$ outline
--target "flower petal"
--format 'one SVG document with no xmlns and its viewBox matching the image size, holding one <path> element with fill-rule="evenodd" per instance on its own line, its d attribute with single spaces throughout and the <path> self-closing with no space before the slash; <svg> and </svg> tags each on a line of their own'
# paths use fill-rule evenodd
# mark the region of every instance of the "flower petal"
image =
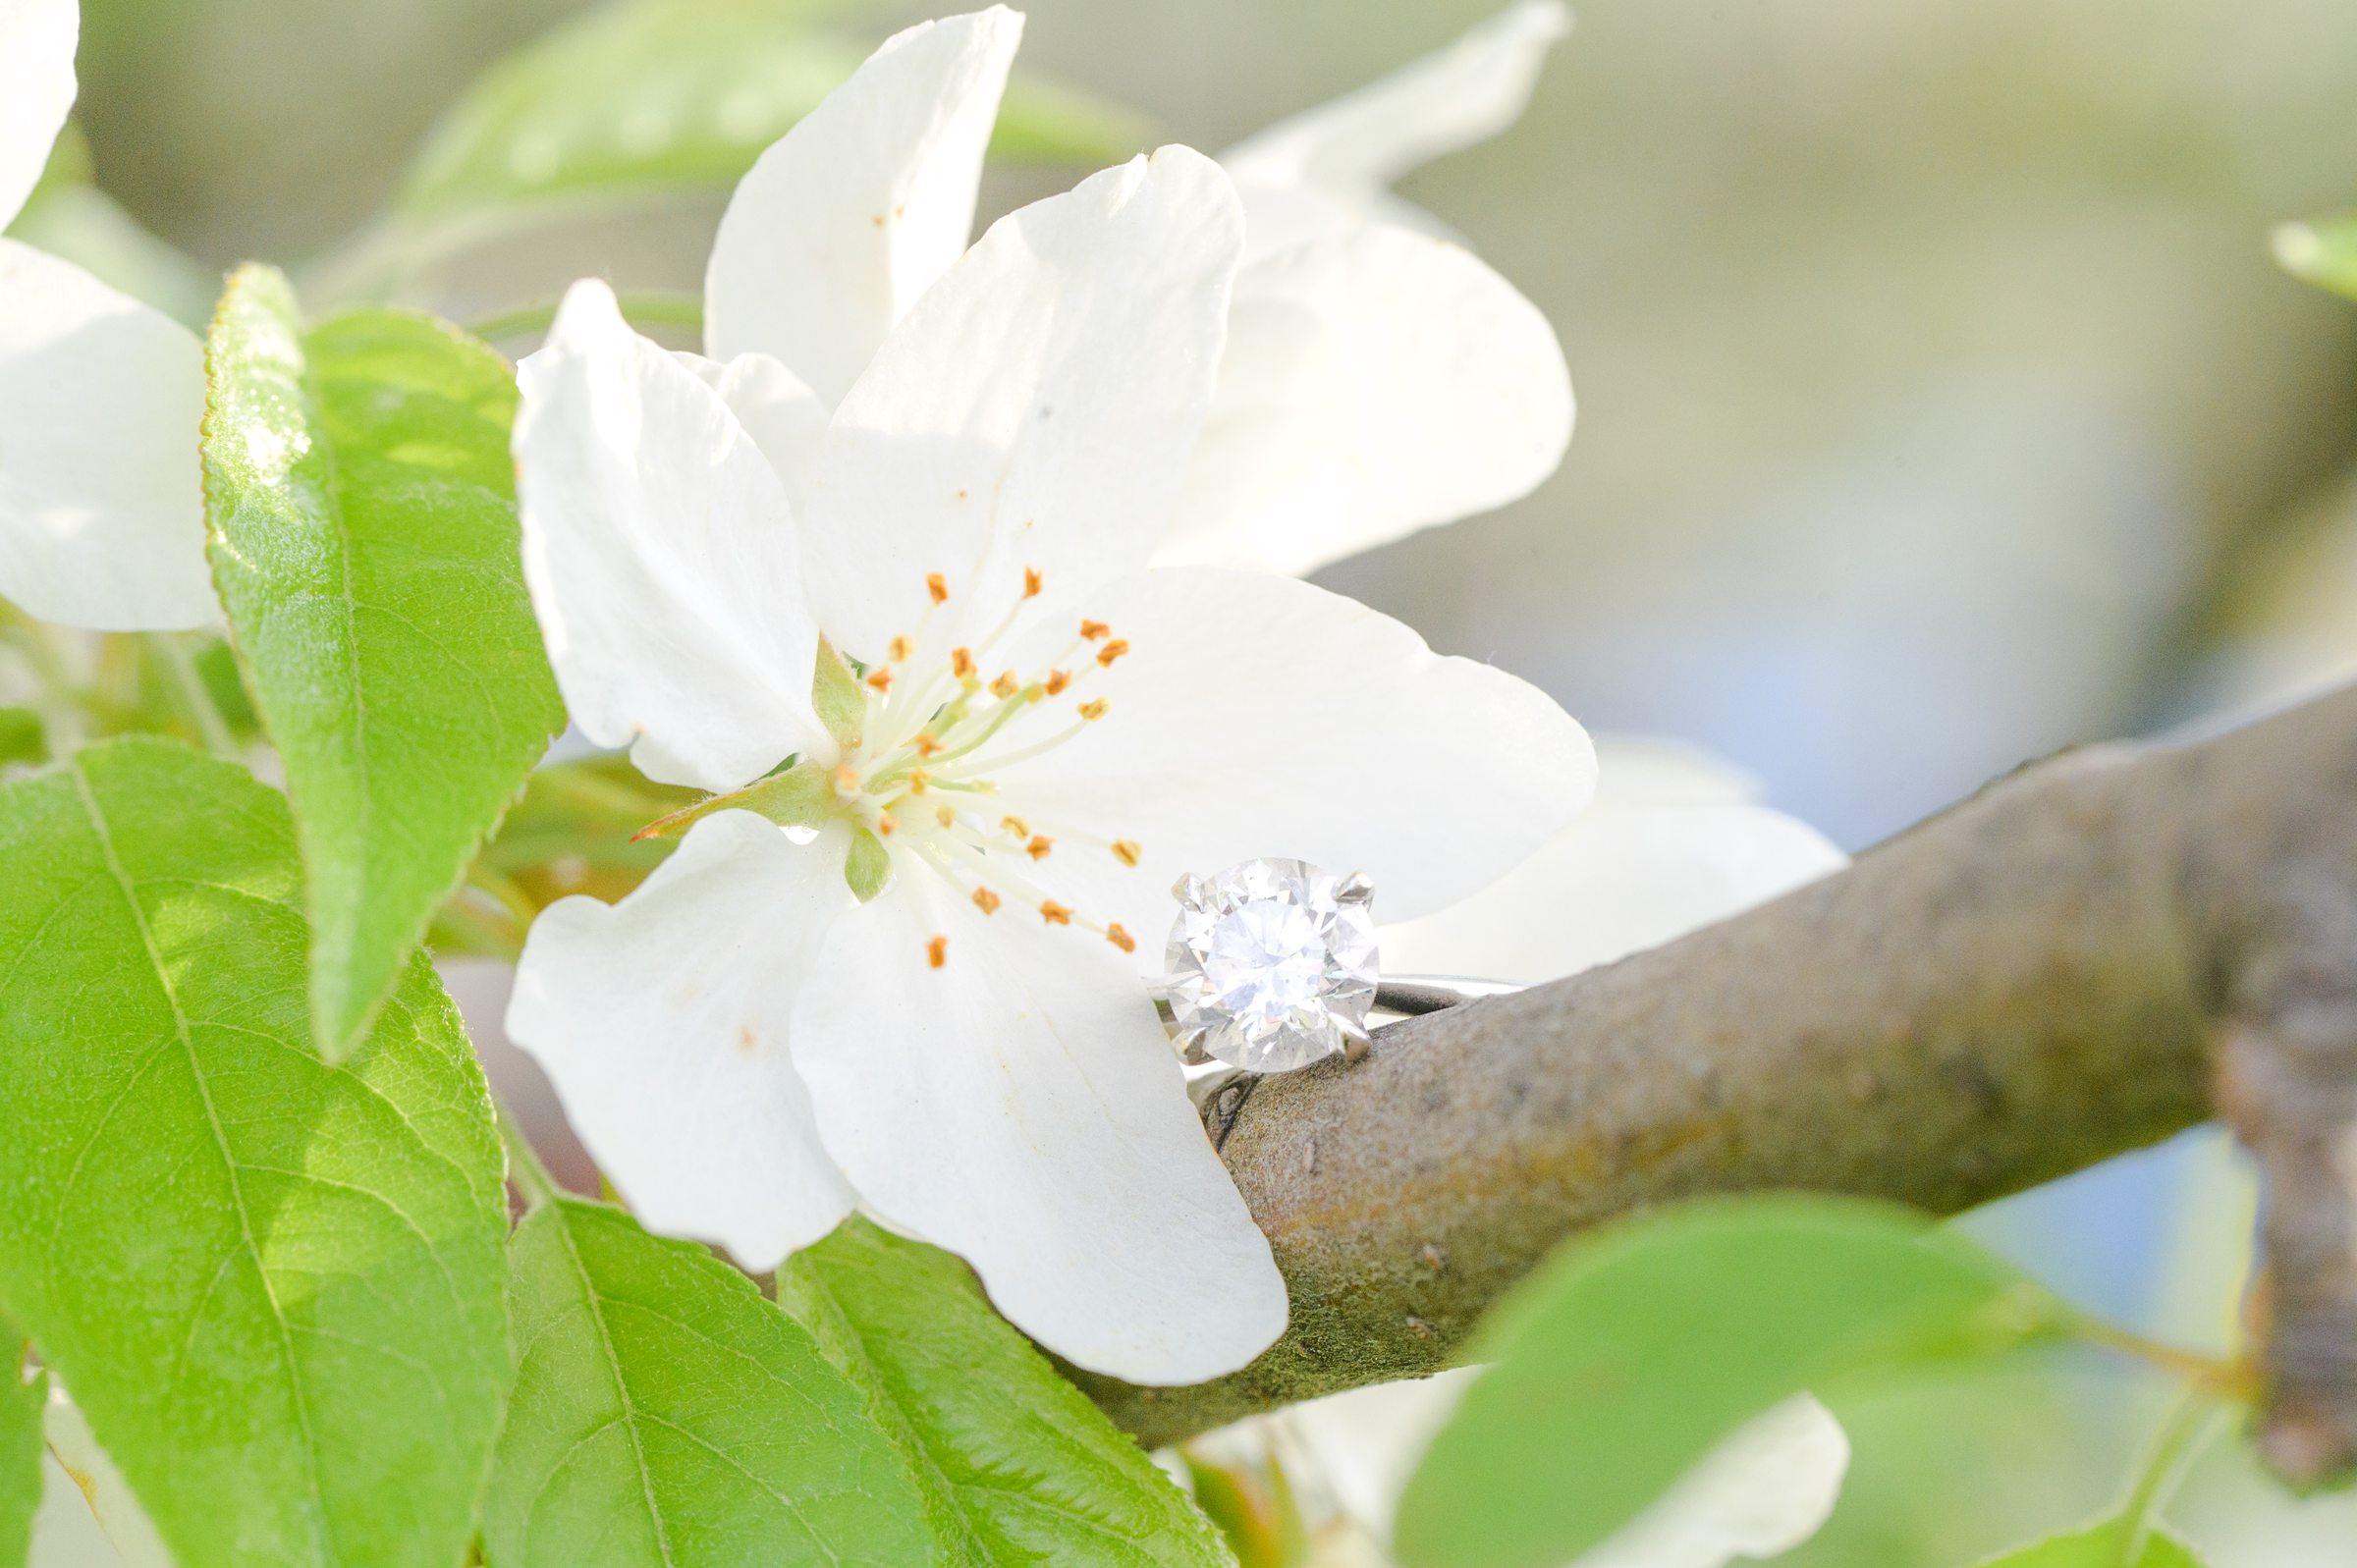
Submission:
<svg viewBox="0 0 2357 1568">
<path fill-rule="evenodd" d="M 1041 571 L 1052 599 L 1142 566 L 1166 526 L 1211 397 L 1241 237 L 1241 217 L 1226 176 L 1203 155 L 1173 145 L 1005 217 L 917 302 L 836 411 L 808 510 L 803 556 L 821 624 L 846 652 L 871 658 L 929 612 L 928 576 L 938 572 L 950 598 L 928 624 L 944 647 L 989 630 L 1022 601 L 1025 568 Z"/>
<path fill-rule="evenodd" d="M 1397 177 L 1440 155 L 1483 141 L 1512 124 L 1525 109 L 1547 51 L 1570 29 L 1570 13 L 1557 0 L 1522 0 L 1441 49 L 1350 93 L 1277 123 L 1226 151 L 1221 159 L 1243 189 L 1310 187 L 1353 202 L 1376 196 Z"/>
<path fill-rule="evenodd" d="M 1775 1558 L 1814 1536 L 1831 1514 L 1846 1472 L 1850 1447 L 1837 1420 L 1816 1399 L 1801 1393 L 1769 1410 L 1723 1439 L 1660 1498 L 1605 1542 L 1579 1558 L 1573 1568 L 1720 1568 L 1733 1560 Z"/>
<path fill-rule="evenodd" d="M 739 185 L 716 236 L 706 277 L 705 341 L 711 356 L 724 360 L 748 351 L 768 352 L 788 365 L 830 404 L 840 400 L 909 304 L 965 249 L 984 152 L 1022 27 L 1021 16 L 996 5 L 987 11 L 915 26 L 887 40 L 865 64 L 764 154 Z"/>
<path fill-rule="evenodd" d="M 1703 748 L 1682 741 L 1657 736 L 1617 733 L 1596 737 L 1600 771 L 1594 809 L 1757 804 L 1766 788 L 1761 778 Z"/>
<path fill-rule="evenodd" d="M 75 59 L 79 25 L 78 0 L 0 0 L 0 229 L 5 229 L 15 218 L 39 178 L 76 96 Z"/>
<path fill-rule="evenodd" d="M 0 593 L 42 620 L 110 631 L 209 626 L 221 619 L 207 565 L 197 440 L 206 398 L 201 343 L 186 328 L 67 262 L 12 241 L 0 240 Z"/>
<path fill-rule="evenodd" d="M 1336 594 L 1290 579 L 1206 568 L 1168 568 L 1137 574 L 1091 598 L 1088 611 L 1129 647 L 1109 669 L 1088 663 L 1062 701 L 1107 700 L 1108 710 L 1062 745 L 1005 767 L 977 767 L 1040 834 L 1073 839 L 1039 868 L 1067 879 L 1074 907 L 1157 939 L 1173 915 L 1167 889 L 1179 872 L 1211 873 L 1251 855 L 1296 856 L 1338 872 L 1364 871 L 1374 879 L 1378 913 L 1408 918 L 1463 897 L 1508 871 L 1578 815 L 1594 786 L 1595 759 L 1585 731 L 1544 692 L 1489 665 L 1433 654 L 1409 627 Z M 1138 844 L 1135 870 L 1102 849 L 1078 847 L 1088 840 Z"/>
<path fill-rule="evenodd" d="M 584 280 L 570 291 L 546 346 L 521 366 L 521 403 L 515 432 L 526 580 L 574 725 L 601 746 L 631 744 L 633 763 L 652 778 L 723 791 L 754 779 L 788 754 L 824 741 L 808 696 L 818 635 L 802 606 L 792 512 L 781 482 L 755 442 L 713 390 L 674 356 L 630 330 L 605 285 Z"/>
<path fill-rule="evenodd" d="M 959 1253 L 975 1268 L 998 1309 L 1039 1341 L 1082 1366 L 1143 1383 L 1186 1383 L 1235 1370 L 1268 1345 L 1287 1323 L 1286 1293 L 1267 1245 L 1205 1135 L 1156 1013 L 1137 978 L 1111 947 L 1076 929 L 1048 928 L 1014 905 L 987 916 L 923 867 L 904 867 L 887 892 L 839 922 L 794 1017 L 794 1045 L 828 1148 L 869 1206 L 895 1229 Z M 927 943 L 946 936 L 941 967 L 929 965 Z"/>
<path fill-rule="evenodd" d="M 1556 469 L 1571 434 L 1572 391 L 1560 345 L 1542 313 L 1486 264 L 1453 243 L 1386 225 L 1364 225 L 1247 264 L 1238 277 L 1217 396 L 1160 561 L 1240 566 L 1297 575 L 1422 528 L 1495 509 L 1526 494 Z"/>
<path fill-rule="evenodd" d="M 797 846 L 776 826 L 748 812 L 725 811 L 700 822 L 643 885 L 615 905 L 577 895 L 549 906 L 530 929 L 506 1019 L 507 1033 L 547 1070 L 575 1129 L 599 1165 L 649 1229 L 720 1244 L 757 1272 L 830 1231 L 853 1207 L 850 1191 L 821 1147 L 789 1047 L 788 1022 L 831 923 L 852 901 L 841 874 L 845 844 L 840 832 Z"/>
<path fill-rule="evenodd" d="M 1433 915 L 1381 927 L 1381 960 L 1387 972 L 1476 976 L 1535 983 L 1568 975 L 1670 941 L 1771 900 L 1846 865 L 1846 857 L 1814 828 L 1766 807 L 1743 804 L 1613 810 L 1600 803 L 1493 885 Z M 1612 756 L 1606 753 L 1605 778 L 1611 779 Z"/>
<path fill-rule="evenodd" d="M 767 354 L 747 351 L 724 363 L 683 351 L 675 356 L 717 393 L 777 472 L 791 503 L 798 507 L 829 420 L 828 409 L 815 393 L 782 362 Z"/>
</svg>

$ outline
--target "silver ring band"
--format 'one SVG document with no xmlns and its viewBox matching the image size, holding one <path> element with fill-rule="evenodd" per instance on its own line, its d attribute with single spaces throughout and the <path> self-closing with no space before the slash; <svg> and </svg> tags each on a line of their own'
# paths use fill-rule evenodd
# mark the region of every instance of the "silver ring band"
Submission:
<svg viewBox="0 0 2357 1568">
<path fill-rule="evenodd" d="M 1511 994 L 1528 988 L 1523 984 L 1462 976 L 1412 975 L 1383 978 L 1378 984 L 1373 1000 L 1373 1008 L 1404 1017 L 1430 1013 L 1483 998 Z"/>
</svg>

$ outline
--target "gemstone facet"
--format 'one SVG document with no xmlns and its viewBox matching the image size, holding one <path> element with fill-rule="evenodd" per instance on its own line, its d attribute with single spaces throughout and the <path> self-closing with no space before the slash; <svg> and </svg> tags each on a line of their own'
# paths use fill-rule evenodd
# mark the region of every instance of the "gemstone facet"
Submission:
<svg viewBox="0 0 2357 1568">
<path fill-rule="evenodd" d="M 1180 908 L 1169 940 L 1167 995 L 1179 1039 L 1219 1061 L 1253 1071 L 1286 1071 L 1343 1050 L 1352 1039 L 1364 1040 L 1366 1016 L 1376 992 L 1378 947 L 1368 880 L 1327 872 L 1295 858 L 1250 859 L 1211 877 L 1184 877 L 1174 890 Z"/>
</svg>

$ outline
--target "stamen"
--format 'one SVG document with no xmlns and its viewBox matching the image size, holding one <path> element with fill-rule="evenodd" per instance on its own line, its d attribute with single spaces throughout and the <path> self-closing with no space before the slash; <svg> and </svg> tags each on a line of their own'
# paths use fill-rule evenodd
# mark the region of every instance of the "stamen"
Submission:
<svg viewBox="0 0 2357 1568">
<path fill-rule="evenodd" d="M 936 821 L 945 829 L 954 828 L 958 819 L 958 814 L 955 808 L 945 804 L 936 809 Z"/>
<path fill-rule="evenodd" d="M 939 969 L 945 966 L 948 938 L 943 935 L 937 935 L 929 940 L 926 946 L 930 967 Z"/>
<path fill-rule="evenodd" d="M 1082 638 L 1089 641 L 1097 641 L 1107 636 L 1110 632 L 1110 626 L 1104 622 L 1084 620 L 1080 622 L 1079 633 Z"/>
<path fill-rule="evenodd" d="M 1104 645 L 1097 655 L 1097 662 L 1100 666 L 1109 667 L 1118 659 L 1130 651 L 1130 645 L 1126 639 L 1115 638 Z"/>
<path fill-rule="evenodd" d="M 1031 830 L 1019 817 L 1009 815 L 1002 819 L 1000 826 L 1019 839 L 1026 839 L 1031 837 Z"/>
<path fill-rule="evenodd" d="M 1040 912 L 1044 921 L 1050 924 L 1069 926 L 1071 918 L 1071 910 L 1052 899 L 1045 899 L 1040 906 Z"/>
<path fill-rule="evenodd" d="M 1026 599 L 1036 597 L 1041 593 L 1043 586 L 1043 575 L 1037 568 L 1026 567 L 1024 570 L 1024 595 Z"/>
<path fill-rule="evenodd" d="M 1133 868 L 1139 864 L 1142 856 L 1142 848 L 1136 841 L 1124 839 L 1117 839 L 1110 845 L 1112 853 L 1126 866 Z"/>
<path fill-rule="evenodd" d="M 919 733 L 914 739 L 913 744 L 921 756 L 929 758 L 938 753 L 942 748 L 942 743 L 928 731 Z"/>
<path fill-rule="evenodd" d="M 1044 860 L 1052 850 L 1053 840 L 1043 836 L 1032 835 L 1025 846 L 1026 852 L 1033 861 Z"/>
<path fill-rule="evenodd" d="M 895 832 L 897 825 L 896 821 L 889 811 L 879 811 L 875 832 L 881 838 L 889 837 Z"/>
<path fill-rule="evenodd" d="M 928 772 L 920 768 L 911 771 L 907 776 L 908 793 L 913 794 L 922 794 L 931 781 Z"/>
<path fill-rule="evenodd" d="M 1103 718 L 1109 710 L 1109 703 L 1107 699 L 1099 698 L 1079 705 L 1076 711 L 1082 719 L 1092 723 Z"/>
<path fill-rule="evenodd" d="M 866 683 L 880 692 L 888 692 L 893 682 L 893 673 L 889 665 L 881 666 L 870 672 L 866 677 Z"/>
<path fill-rule="evenodd" d="M 1135 942 L 1119 922 L 1108 925 L 1105 934 L 1108 941 L 1125 953 L 1133 953 L 1135 949 Z"/>
<path fill-rule="evenodd" d="M 994 914 L 1002 904 L 1002 898 L 986 887 L 977 887 L 972 893 L 972 902 L 986 914 Z"/>
<path fill-rule="evenodd" d="M 904 662 L 909 656 L 911 648 L 909 639 L 904 635 L 897 635 L 892 638 L 889 648 L 889 657 L 894 662 Z"/>
<path fill-rule="evenodd" d="M 1061 670 L 1052 670 L 1045 680 L 1043 688 L 1046 694 L 1050 696 L 1060 695 L 1070 684 L 1071 676 L 1068 672 Z"/>
<path fill-rule="evenodd" d="M 990 682 L 989 689 L 994 696 L 1004 699 L 1013 695 L 1021 686 L 1014 672 L 1010 670 L 1003 673 Z"/>
<path fill-rule="evenodd" d="M 834 772 L 834 783 L 838 795 L 849 798 L 860 792 L 860 777 L 857 770 L 848 762 L 839 765 Z"/>
<path fill-rule="evenodd" d="M 960 678 L 969 677 L 975 674 L 975 663 L 969 648 L 959 647 L 952 650 L 952 670 L 954 675 Z"/>
<path fill-rule="evenodd" d="M 946 602 L 949 596 L 949 592 L 945 576 L 940 572 L 927 573 L 926 584 L 932 603 L 938 605 Z"/>
</svg>

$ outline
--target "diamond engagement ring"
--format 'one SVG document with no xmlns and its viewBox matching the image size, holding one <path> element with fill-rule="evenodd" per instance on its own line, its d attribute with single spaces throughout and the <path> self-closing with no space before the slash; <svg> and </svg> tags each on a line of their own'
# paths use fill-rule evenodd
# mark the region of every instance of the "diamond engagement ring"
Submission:
<svg viewBox="0 0 2357 1568">
<path fill-rule="evenodd" d="M 1478 997 L 1522 989 L 1503 982 L 1422 976 L 1383 981 L 1379 975 L 1372 880 L 1362 874 L 1338 875 L 1294 858 L 1249 859 L 1210 877 L 1182 876 L 1172 891 L 1179 906 L 1166 950 L 1168 972 L 1159 989 L 1179 1056 L 1191 1067 L 1216 1061 L 1258 1073 L 1285 1072 L 1337 1054 L 1355 1060 L 1369 1045 L 1369 1013 L 1379 1010 L 1401 1015 L 1429 1012 Z"/>
</svg>

